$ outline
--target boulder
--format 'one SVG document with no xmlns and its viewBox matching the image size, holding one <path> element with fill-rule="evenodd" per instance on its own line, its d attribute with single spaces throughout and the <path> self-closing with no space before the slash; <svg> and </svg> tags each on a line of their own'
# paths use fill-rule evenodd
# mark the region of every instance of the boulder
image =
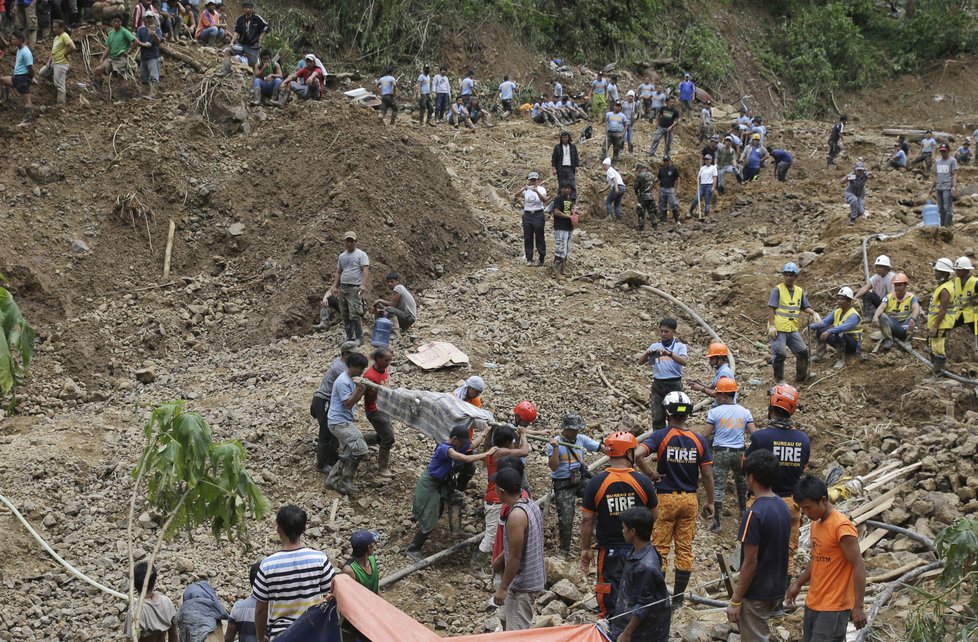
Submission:
<svg viewBox="0 0 978 642">
<path fill-rule="evenodd" d="M 580 601 L 582 597 L 580 590 L 572 583 L 567 579 L 562 579 L 551 587 L 551 591 L 561 599 L 565 603 L 569 605 Z"/>
<path fill-rule="evenodd" d="M 137 381 L 144 384 L 152 383 L 156 379 L 155 370 L 151 367 L 144 367 L 146 368 L 137 369 L 134 374 Z"/>
</svg>

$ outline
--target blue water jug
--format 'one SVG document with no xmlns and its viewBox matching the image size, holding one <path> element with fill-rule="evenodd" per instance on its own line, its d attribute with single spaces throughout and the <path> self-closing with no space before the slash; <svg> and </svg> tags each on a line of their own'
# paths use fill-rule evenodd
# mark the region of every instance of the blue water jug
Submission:
<svg viewBox="0 0 978 642">
<path fill-rule="evenodd" d="M 940 217 L 938 205 L 932 201 L 928 199 L 922 210 L 922 215 L 923 225 L 927 227 L 933 227 L 940 226 Z"/>
<path fill-rule="evenodd" d="M 393 327 L 393 323 L 385 314 L 383 317 L 376 319 L 371 339 L 371 344 L 376 347 L 380 348 L 384 348 L 388 347 Z"/>
</svg>

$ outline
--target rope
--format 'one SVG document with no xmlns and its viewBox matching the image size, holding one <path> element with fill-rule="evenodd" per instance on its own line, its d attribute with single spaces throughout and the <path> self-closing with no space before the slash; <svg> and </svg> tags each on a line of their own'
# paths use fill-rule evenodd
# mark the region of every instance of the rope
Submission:
<svg viewBox="0 0 978 642">
<path fill-rule="evenodd" d="M 66 561 L 51 548 L 30 525 L 15 506 L 15 505 L 0 493 L 0 502 L 6 505 L 34 538 L 42 547 L 49 554 L 75 577 L 108 594 L 121 600 L 129 601 L 129 596 L 109 588 L 82 573 Z"/>
<path fill-rule="evenodd" d="M 729 574 L 724 574 L 719 578 L 692 588 L 688 588 L 683 592 L 671 597 L 663 598 L 647 604 L 636 607 L 632 609 L 608 618 L 608 622 L 640 610 L 647 608 L 666 602 L 670 601 L 675 597 L 688 595 L 691 599 L 695 598 L 699 601 L 703 601 L 705 598 L 700 598 L 691 594 L 691 591 L 709 586 L 730 578 Z M 718 600 L 709 600 L 709 602 L 716 602 L 716 606 L 722 605 L 726 606 L 727 602 L 723 602 Z"/>
</svg>

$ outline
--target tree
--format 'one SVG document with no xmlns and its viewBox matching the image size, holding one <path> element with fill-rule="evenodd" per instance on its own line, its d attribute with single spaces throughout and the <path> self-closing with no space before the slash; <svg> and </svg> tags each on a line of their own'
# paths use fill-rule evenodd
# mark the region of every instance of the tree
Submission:
<svg viewBox="0 0 978 642">
<path fill-rule="evenodd" d="M 215 538 L 220 539 L 222 535 L 247 543 L 246 518 L 262 519 L 269 511 L 269 504 L 244 466 L 247 453 L 238 441 L 213 442 L 210 426 L 198 413 L 185 412 L 183 401 L 163 403 L 155 409 L 143 428 L 147 443 L 133 472 L 135 482 L 131 499 L 128 524 L 130 606 L 133 625 L 133 642 L 138 642 L 138 626 L 147 588 L 144 583 L 137 600 L 134 593 L 133 523 L 138 496 L 145 488 L 146 500 L 165 517 L 148 563 L 151 569 L 165 539 L 170 541 L 181 529 L 190 533 L 199 526 L 209 524 Z"/>
<path fill-rule="evenodd" d="M 9 397 L 6 408 L 11 413 L 16 405 L 16 387 L 22 383 L 26 377 L 34 349 L 35 333 L 22 314 L 12 295 L 7 289 L 0 287 L 0 405 Z M 0 283 L 7 283 L 6 279 L 0 273 Z"/>
</svg>

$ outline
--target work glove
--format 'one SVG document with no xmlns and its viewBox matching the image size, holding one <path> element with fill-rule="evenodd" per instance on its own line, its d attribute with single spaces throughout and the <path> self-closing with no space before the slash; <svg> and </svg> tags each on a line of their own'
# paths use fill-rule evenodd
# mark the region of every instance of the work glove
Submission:
<svg viewBox="0 0 978 642">
<path fill-rule="evenodd" d="M 778 333 L 774 325 L 769 325 L 768 328 L 768 334 L 769 338 L 773 340 L 777 338 Z"/>
<path fill-rule="evenodd" d="M 815 324 L 817 325 L 821 323 L 822 322 L 822 318 L 817 312 L 813 312 L 812 314 L 812 318 Z"/>
</svg>

